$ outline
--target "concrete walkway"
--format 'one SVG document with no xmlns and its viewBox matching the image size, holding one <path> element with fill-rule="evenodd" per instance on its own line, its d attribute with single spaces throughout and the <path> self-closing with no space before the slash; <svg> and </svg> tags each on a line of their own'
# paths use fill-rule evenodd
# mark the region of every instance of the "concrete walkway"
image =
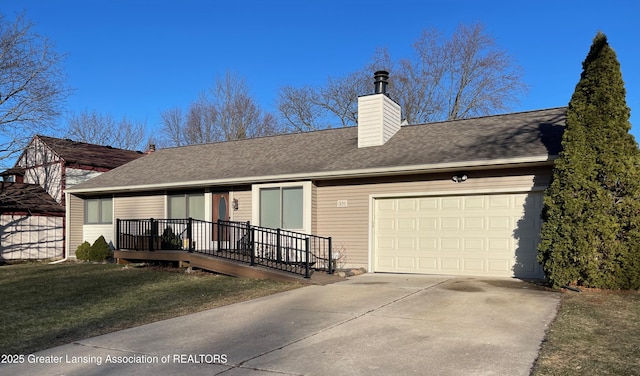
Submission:
<svg viewBox="0 0 640 376">
<path fill-rule="evenodd" d="M 266 297 L 88 339 L 25 356 L 24 364 L 0 366 L 0 374 L 13 375 L 247 375 L 264 376 L 287 375 L 529 375 L 547 328 L 556 314 L 559 295 L 520 280 L 413 275 L 365 274 L 339 283 L 323 286 L 310 286 Z"/>
</svg>

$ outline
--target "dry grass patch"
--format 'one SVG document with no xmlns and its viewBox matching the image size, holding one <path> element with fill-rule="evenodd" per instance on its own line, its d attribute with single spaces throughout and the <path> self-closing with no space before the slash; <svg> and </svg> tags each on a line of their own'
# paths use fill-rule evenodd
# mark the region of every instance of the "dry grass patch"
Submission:
<svg viewBox="0 0 640 376">
<path fill-rule="evenodd" d="M 154 268 L 125 268 L 119 265 L 107 264 L 84 264 L 67 263 L 56 265 L 31 264 L 0 266 L 0 294 L 3 304 L 0 319 L 0 354 L 25 354 L 82 339 L 144 324 L 268 295 L 300 287 L 300 284 L 263 280 L 234 278 L 202 272 L 184 273 L 180 269 Z"/>
<path fill-rule="evenodd" d="M 557 375 L 640 375 L 640 292 L 632 291 L 608 291 L 586 290 L 580 293 L 568 292 L 563 294 L 560 308 L 558 314 L 547 335 L 532 374 L 536 376 Z"/>
</svg>

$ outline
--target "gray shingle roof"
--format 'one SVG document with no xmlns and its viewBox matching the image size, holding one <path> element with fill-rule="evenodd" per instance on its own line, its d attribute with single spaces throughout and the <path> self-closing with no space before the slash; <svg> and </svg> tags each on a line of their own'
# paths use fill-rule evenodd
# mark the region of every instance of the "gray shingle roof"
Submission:
<svg viewBox="0 0 640 376">
<path fill-rule="evenodd" d="M 268 176 L 318 176 L 334 172 L 336 176 L 359 170 L 376 169 L 396 169 L 405 166 L 460 164 L 470 161 L 490 161 L 538 157 L 542 160 L 559 153 L 561 137 L 565 122 L 566 108 L 559 108 L 409 126 L 404 126 L 384 145 L 358 149 L 357 144 L 357 127 L 350 127 L 226 142 L 162 149 L 103 174 L 75 187 L 71 190 L 107 190 L 124 187 L 177 186 L 186 182 L 193 184 L 212 182 L 257 181 Z"/>
</svg>

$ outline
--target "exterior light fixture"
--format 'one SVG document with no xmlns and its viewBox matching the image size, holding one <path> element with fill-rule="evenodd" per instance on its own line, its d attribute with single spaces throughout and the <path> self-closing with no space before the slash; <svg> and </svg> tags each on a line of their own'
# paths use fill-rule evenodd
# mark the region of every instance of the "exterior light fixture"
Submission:
<svg viewBox="0 0 640 376">
<path fill-rule="evenodd" d="M 469 177 L 465 174 L 460 173 L 462 174 L 457 174 L 452 177 L 452 181 L 457 183 L 461 183 L 467 180 L 468 178 Z"/>
</svg>

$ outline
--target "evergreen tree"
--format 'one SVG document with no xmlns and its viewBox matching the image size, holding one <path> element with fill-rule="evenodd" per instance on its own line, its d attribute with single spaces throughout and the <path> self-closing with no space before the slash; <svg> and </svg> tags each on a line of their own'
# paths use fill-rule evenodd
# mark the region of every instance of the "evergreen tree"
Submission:
<svg viewBox="0 0 640 376">
<path fill-rule="evenodd" d="M 538 258 L 553 286 L 558 287 L 574 282 L 584 286 L 617 289 L 640 288 L 640 176 L 638 172 L 640 159 L 637 143 L 630 133 L 630 111 L 626 104 L 626 94 L 619 63 L 604 34 L 598 33 L 583 64 L 583 71 L 568 106 L 566 124 L 562 142 L 563 149 L 555 163 L 551 184 L 545 193 L 541 239 Z"/>
</svg>

